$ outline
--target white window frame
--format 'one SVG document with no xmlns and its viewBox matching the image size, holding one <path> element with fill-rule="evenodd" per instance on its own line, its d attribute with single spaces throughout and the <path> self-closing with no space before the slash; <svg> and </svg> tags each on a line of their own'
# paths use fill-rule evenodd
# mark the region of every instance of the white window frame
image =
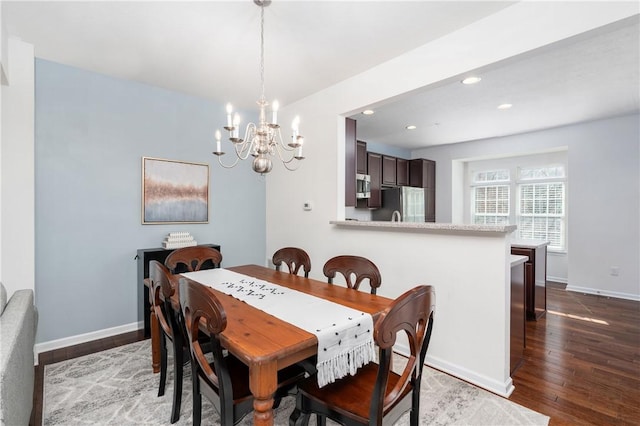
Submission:
<svg viewBox="0 0 640 426">
<path fill-rule="evenodd" d="M 516 222 L 518 226 L 517 233 L 520 238 L 529 239 L 543 239 L 550 242 L 548 249 L 557 252 L 566 252 L 566 196 L 567 192 L 566 171 L 566 167 L 561 164 L 549 164 L 536 167 L 519 167 L 517 173 L 518 173 L 515 187 L 516 191 Z M 529 214 L 522 211 L 522 187 L 526 185 L 561 185 L 562 190 L 561 213 L 537 213 L 533 212 Z M 544 230 L 536 235 L 535 229 L 525 231 L 523 223 L 524 218 L 543 219 L 548 222 L 550 220 L 559 221 L 559 232 L 550 231 L 547 223 Z M 522 178 L 522 169 L 536 169 L 534 168 L 545 169 L 557 168 L 563 171 L 562 175 L 552 177 Z M 548 211 L 548 193 L 547 193 L 546 207 Z"/>
<path fill-rule="evenodd" d="M 511 210 L 511 175 L 509 169 L 498 169 L 494 170 L 483 170 L 472 173 L 471 194 L 472 194 L 471 209 L 471 222 L 474 224 L 482 224 L 501 225 L 509 223 Z M 486 207 L 484 212 L 478 212 L 477 209 L 479 202 L 477 198 L 479 189 L 488 190 L 492 188 L 496 188 L 496 196 L 493 200 L 485 198 L 485 203 L 490 202 L 495 202 L 495 212 L 486 212 Z M 499 204 L 505 200 L 499 196 L 500 190 L 506 188 L 506 211 L 499 209 Z M 493 173 L 497 175 L 503 174 L 503 176 L 490 179 L 483 179 L 480 175 Z"/>
<path fill-rule="evenodd" d="M 464 200 L 465 211 L 463 220 L 467 223 L 474 223 L 475 195 L 475 187 L 485 185 L 489 182 L 476 181 L 475 177 L 478 173 L 503 169 L 508 169 L 510 176 L 510 203 L 508 224 L 518 225 L 520 204 L 520 183 L 559 182 L 564 182 L 564 214 L 562 226 L 562 247 L 549 246 L 547 251 L 562 254 L 567 252 L 568 210 L 568 174 L 566 150 L 512 157 L 492 158 L 465 161 Z M 555 177 L 536 179 L 520 179 L 520 169 L 551 167 L 559 166 L 564 169 L 564 177 Z M 519 239 L 520 229 L 513 234 Z"/>
</svg>

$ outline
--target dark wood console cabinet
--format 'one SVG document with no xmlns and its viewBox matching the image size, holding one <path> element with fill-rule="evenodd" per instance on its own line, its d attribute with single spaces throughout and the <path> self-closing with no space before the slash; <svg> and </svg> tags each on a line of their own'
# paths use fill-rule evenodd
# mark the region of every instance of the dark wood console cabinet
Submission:
<svg viewBox="0 0 640 426">
<path fill-rule="evenodd" d="M 528 260 L 525 263 L 525 286 L 526 316 L 528 320 L 537 320 L 546 313 L 546 278 L 547 250 L 546 243 L 538 245 L 534 244 L 512 244 L 511 250 L 511 254 L 527 256 Z"/>
<path fill-rule="evenodd" d="M 149 262 L 155 260 L 163 263 L 169 254 L 176 249 L 152 248 L 146 249 L 137 249 L 137 271 L 138 293 L 138 320 L 142 319 L 144 322 L 144 334 L 145 338 L 150 337 L 150 301 L 148 288 L 145 286 L 144 281 L 149 275 Z M 220 251 L 220 246 L 212 244 L 199 244 L 201 245 L 214 248 Z"/>
</svg>

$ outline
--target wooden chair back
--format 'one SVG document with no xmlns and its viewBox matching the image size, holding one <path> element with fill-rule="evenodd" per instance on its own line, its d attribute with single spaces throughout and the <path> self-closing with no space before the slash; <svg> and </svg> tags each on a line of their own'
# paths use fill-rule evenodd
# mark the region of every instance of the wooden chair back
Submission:
<svg viewBox="0 0 640 426">
<path fill-rule="evenodd" d="M 327 417 L 343 425 L 393 425 L 406 411 L 410 411 L 410 426 L 419 426 L 420 388 L 424 362 L 432 331 L 435 306 L 435 292 L 431 286 L 417 286 L 398 297 L 377 319 L 374 325 L 374 339 L 378 348 L 378 364 L 370 363 L 358 369 L 355 375 L 342 378 L 319 389 L 315 376 L 307 378 L 298 383 L 298 397 L 295 411 L 291 415 L 290 425 L 306 425 L 312 413 L 319 415 L 319 424 L 324 424 Z M 392 363 L 393 346 L 397 341 L 399 334 L 407 337 L 410 353 L 406 362 L 399 372 L 394 371 Z"/>
<path fill-rule="evenodd" d="M 406 292 L 395 300 L 378 319 L 374 327 L 374 339 L 379 349 L 379 367 L 369 414 L 371 424 L 381 424 L 385 413 L 398 404 L 407 390 L 411 390 L 412 396 L 403 397 L 412 408 L 412 414 L 416 417 L 410 424 L 417 424 L 418 417 L 421 380 L 425 357 L 431 336 L 435 306 L 435 292 L 432 286 L 418 286 Z M 411 353 L 398 381 L 390 387 L 389 379 L 391 375 L 393 346 L 397 340 L 397 335 L 402 333 L 406 335 Z"/>
<path fill-rule="evenodd" d="M 204 246 L 192 246 L 177 249 L 170 253 L 165 260 L 165 266 L 174 274 L 185 272 L 191 272 L 203 269 L 219 268 L 222 260 L 222 254 L 215 248 Z"/>
<path fill-rule="evenodd" d="M 376 294 L 377 290 L 380 286 L 382 281 L 381 275 L 376 265 L 370 260 L 360 256 L 344 255 L 331 258 L 327 261 L 323 268 L 324 275 L 328 278 L 328 282 L 332 284 L 337 272 L 343 275 L 349 288 L 358 290 L 363 280 L 368 279 L 370 284 L 371 294 Z"/>
<path fill-rule="evenodd" d="M 149 269 L 150 297 L 152 304 L 152 308 L 164 333 L 170 338 L 173 336 L 172 327 L 172 320 L 168 317 L 172 313 L 167 310 L 167 305 L 164 301 L 168 301 L 175 292 L 175 289 L 172 285 L 169 278 L 170 272 L 163 264 L 155 260 L 149 261 Z"/>
<path fill-rule="evenodd" d="M 274 253 L 272 260 L 275 266 L 276 270 L 280 270 L 282 263 L 286 264 L 291 274 L 298 274 L 300 269 L 302 268 L 304 272 L 304 276 L 308 278 L 311 267 L 311 263 L 310 258 L 306 252 L 300 248 L 290 247 L 286 247 L 278 250 Z"/>
<path fill-rule="evenodd" d="M 232 374 L 243 374 L 242 381 L 248 383 L 248 372 L 246 368 L 241 372 L 236 369 L 231 373 L 224 355 L 219 336 L 225 329 L 227 325 L 227 318 L 223 307 L 217 298 L 204 286 L 194 281 L 181 278 L 179 291 L 181 308 L 191 355 L 194 385 L 199 391 L 204 384 L 209 390 L 202 389 L 209 396 L 213 390 L 218 398 L 210 398 L 219 411 L 221 419 L 220 423 L 224 425 L 232 425 L 240 418 L 252 411 L 252 398 L 249 392 L 245 392 L 241 400 L 234 400 L 233 383 L 238 380 L 232 378 Z M 212 365 L 208 362 L 201 344 L 202 338 L 202 319 L 206 325 L 206 333 L 211 341 Z M 199 423 L 200 408 L 197 409 L 197 421 L 194 417 L 194 424 Z"/>
</svg>

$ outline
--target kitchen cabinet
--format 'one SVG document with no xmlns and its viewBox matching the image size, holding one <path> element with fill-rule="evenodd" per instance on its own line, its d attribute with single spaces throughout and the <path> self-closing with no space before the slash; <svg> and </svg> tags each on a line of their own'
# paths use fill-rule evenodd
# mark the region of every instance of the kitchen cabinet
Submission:
<svg viewBox="0 0 640 426">
<path fill-rule="evenodd" d="M 356 173 L 361 174 L 367 174 L 367 146 L 366 142 L 362 141 L 356 141 Z"/>
<path fill-rule="evenodd" d="M 396 157 L 384 155 L 382 158 L 382 185 L 395 186 L 396 184 Z"/>
<path fill-rule="evenodd" d="M 409 169 L 409 182 L 410 186 L 425 188 L 425 222 L 435 222 L 435 161 L 426 159 L 415 159 L 410 160 Z"/>
<path fill-rule="evenodd" d="M 424 188 L 435 189 L 435 161 L 426 159 L 414 159 L 410 161 L 410 186 L 420 187 Z"/>
<path fill-rule="evenodd" d="M 401 158 L 396 158 L 396 184 L 399 186 L 409 186 L 409 161 Z"/>
<path fill-rule="evenodd" d="M 368 208 L 377 208 L 381 207 L 382 162 L 382 155 L 377 153 L 367 152 L 367 172 L 371 178 L 370 187 L 370 198 L 366 200 Z"/>
<path fill-rule="evenodd" d="M 530 240 L 517 240 L 512 242 L 511 247 L 511 254 L 526 256 L 528 260 L 525 263 L 525 288 L 526 316 L 528 320 L 537 320 L 546 313 L 546 268 L 547 248 L 548 242 L 544 241 Z"/>
<path fill-rule="evenodd" d="M 356 120 L 346 118 L 345 121 L 345 206 L 356 206 L 356 165 L 357 161 Z"/>
</svg>

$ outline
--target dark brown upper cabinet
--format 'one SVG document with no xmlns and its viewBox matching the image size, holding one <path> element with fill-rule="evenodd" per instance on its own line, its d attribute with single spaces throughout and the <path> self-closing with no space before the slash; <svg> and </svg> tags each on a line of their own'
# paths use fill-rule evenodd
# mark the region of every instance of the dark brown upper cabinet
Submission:
<svg viewBox="0 0 640 426">
<path fill-rule="evenodd" d="M 367 146 L 366 142 L 361 141 L 357 141 L 356 146 L 356 173 L 361 174 L 367 174 Z"/>
<path fill-rule="evenodd" d="M 388 156 L 384 155 L 382 158 L 382 184 L 389 186 L 396 186 L 396 157 Z"/>
<path fill-rule="evenodd" d="M 409 186 L 409 161 L 405 159 L 397 158 L 396 161 L 396 184 L 399 186 Z"/>
<path fill-rule="evenodd" d="M 345 125 L 345 206 L 350 207 L 356 206 L 356 164 L 357 160 L 356 155 L 356 120 L 346 118 Z"/>
</svg>

